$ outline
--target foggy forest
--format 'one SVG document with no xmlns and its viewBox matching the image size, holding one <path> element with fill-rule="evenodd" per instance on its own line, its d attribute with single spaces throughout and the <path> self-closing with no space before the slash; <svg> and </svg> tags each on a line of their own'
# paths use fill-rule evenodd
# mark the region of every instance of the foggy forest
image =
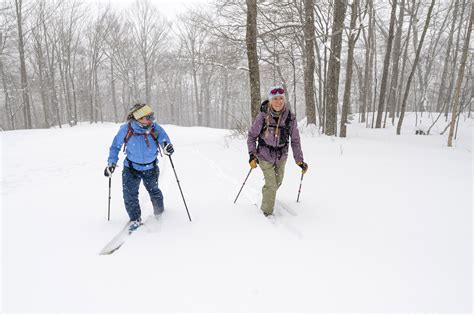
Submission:
<svg viewBox="0 0 474 315">
<path fill-rule="evenodd" d="M 390 1 L 368 0 L 291 0 L 263 1 L 211 0 L 204 6 L 191 6 L 172 21 L 160 13 L 159 7 L 149 0 L 138 0 L 125 9 L 119 10 L 110 5 L 87 3 L 75 0 L 3 0 L 0 9 L 0 69 L 1 83 L 0 110 L 0 129 L 5 130 L 74 126 L 81 122 L 123 122 L 129 109 L 134 103 L 147 103 L 155 108 L 158 122 L 166 124 L 245 130 L 256 115 L 271 86 L 279 84 L 285 87 L 288 106 L 308 125 L 314 124 L 320 133 L 345 137 L 352 122 L 365 123 L 368 128 L 383 128 L 391 123 L 400 132 L 405 112 L 413 112 L 434 122 L 445 122 L 447 128 L 455 126 L 461 112 L 470 117 L 472 101 L 472 53 L 469 46 L 474 4 L 467 0 L 396 0 Z M 419 132 L 429 135 L 431 127 Z"/>
</svg>

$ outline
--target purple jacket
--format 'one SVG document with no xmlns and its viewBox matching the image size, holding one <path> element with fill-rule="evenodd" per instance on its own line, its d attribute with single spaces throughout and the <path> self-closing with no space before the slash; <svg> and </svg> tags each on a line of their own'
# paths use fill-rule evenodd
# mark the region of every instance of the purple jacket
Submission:
<svg viewBox="0 0 474 315">
<path fill-rule="evenodd" d="M 287 159 L 288 155 L 288 143 L 286 143 L 287 136 L 285 136 L 286 131 L 285 122 L 290 112 L 286 107 L 283 112 L 277 129 L 277 122 L 278 118 L 275 120 L 270 113 L 259 112 L 248 133 L 247 145 L 249 153 L 256 153 L 258 159 L 266 161 L 275 164 L 282 160 Z M 304 161 L 301 145 L 300 137 L 295 115 L 292 112 L 289 127 L 289 135 L 291 139 L 290 143 L 292 148 L 294 158 L 296 162 L 300 162 Z"/>
</svg>

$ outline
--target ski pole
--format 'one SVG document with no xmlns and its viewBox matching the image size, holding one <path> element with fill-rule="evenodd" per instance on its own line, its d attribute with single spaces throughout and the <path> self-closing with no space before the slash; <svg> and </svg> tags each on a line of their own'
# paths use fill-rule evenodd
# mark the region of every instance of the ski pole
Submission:
<svg viewBox="0 0 474 315">
<path fill-rule="evenodd" d="M 190 222 L 192 221 L 190 216 L 186 202 L 181 188 L 180 183 L 178 179 L 178 177 L 175 169 L 174 164 L 170 155 L 168 155 L 174 172 L 181 195 L 187 212 L 188 217 Z"/>
<path fill-rule="evenodd" d="M 304 173 L 302 173 L 301 176 L 299 188 L 298 192 L 297 201 L 298 203 L 299 201 L 299 199 L 301 191 L 302 184 Z"/>
<path fill-rule="evenodd" d="M 109 188 L 108 203 L 108 221 L 110 221 L 110 211 L 111 195 L 111 175 L 109 178 Z"/>
<path fill-rule="evenodd" d="M 253 169 L 251 167 L 240 189 L 234 201 L 234 205 L 235 204 L 245 184 L 250 174 Z"/>
</svg>

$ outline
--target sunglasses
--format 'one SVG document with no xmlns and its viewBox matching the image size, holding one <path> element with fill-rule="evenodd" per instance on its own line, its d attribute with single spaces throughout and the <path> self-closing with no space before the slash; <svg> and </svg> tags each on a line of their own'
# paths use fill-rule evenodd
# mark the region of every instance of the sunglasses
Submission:
<svg viewBox="0 0 474 315">
<path fill-rule="evenodd" d="M 271 89 L 270 94 L 273 95 L 279 94 L 283 94 L 285 93 L 284 89 L 280 88 L 277 88 L 272 90 Z"/>
</svg>

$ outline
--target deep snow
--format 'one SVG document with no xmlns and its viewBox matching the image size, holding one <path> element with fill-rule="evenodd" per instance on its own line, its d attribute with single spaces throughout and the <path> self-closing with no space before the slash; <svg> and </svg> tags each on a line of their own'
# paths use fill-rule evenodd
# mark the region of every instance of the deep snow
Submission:
<svg viewBox="0 0 474 315">
<path fill-rule="evenodd" d="M 414 136 L 414 114 L 408 114 L 401 137 L 395 135 L 395 126 L 376 131 L 355 123 L 349 126 L 347 139 L 314 135 L 307 128 L 302 136 L 302 146 L 309 170 L 304 179 L 300 203 L 295 203 L 301 174 L 290 153 L 283 185 L 277 194 L 279 215 L 273 224 L 262 215 L 254 204 L 259 202 L 263 177 L 259 169 L 253 171 L 237 203 L 233 201 L 249 169 L 245 139 L 229 138 L 230 131 L 195 127 L 191 128 L 164 125 L 176 148 L 173 160 L 193 221 L 189 222 L 170 163 L 164 156 L 159 163 L 161 170 L 160 185 L 164 193 L 166 210 L 159 233 L 149 233 L 144 229 L 138 230 L 119 251 L 109 256 L 98 256 L 99 251 L 125 224 L 127 217 L 122 201 L 120 167 L 113 178 L 111 222 L 107 221 L 108 180 L 103 176 L 109 146 L 119 124 L 82 124 L 73 128 L 1 132 L 2 264 L 2 312 L 343 312 L 448 312 L 471 313 L 472 287 L 472 138 L 474 119 L 462 120 L 455 148 L 447 148 L 447 135 Z M 144 218 L 153 212 L 146 190 L 142 186 L 140 198 Z"/>
</svg>

